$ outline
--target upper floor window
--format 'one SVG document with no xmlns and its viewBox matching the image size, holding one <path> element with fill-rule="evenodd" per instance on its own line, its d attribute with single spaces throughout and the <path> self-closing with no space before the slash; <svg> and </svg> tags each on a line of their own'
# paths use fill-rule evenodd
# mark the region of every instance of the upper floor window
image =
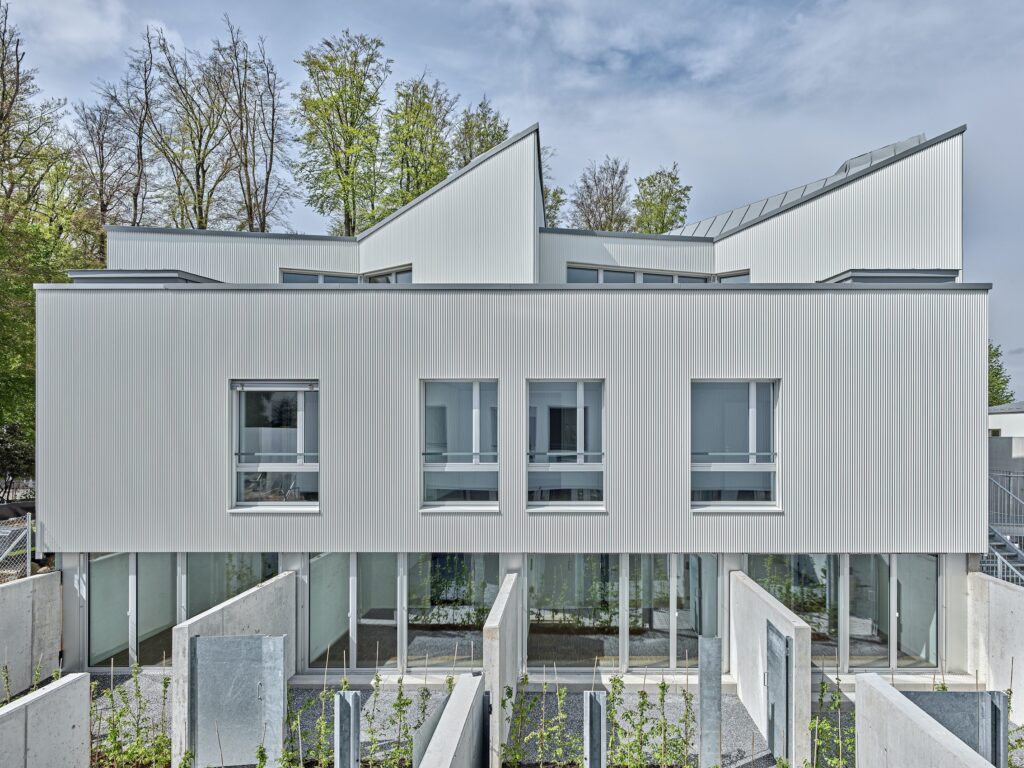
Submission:
<svg viewBox="0 0 1024 768">
<path fill-rule="evenodd" d="M 497 383 L 493 381 L 428 381 L 423 383 L 423 411 L 422 484 L 423 502 L 429 505 L 474 502 L 496 502 L 498 498 L 498 420 Z"/>
<path fill-rule="evenodd" d="M 235 485 L 234 501 L 236 506 L 311 506 L 319 503 L 319 395 L 317 382 L 275 382 L 241 381 L 233 383 L 235 422 L 234 451 Z"/>
<path fill-rule="evenodd" d="M 740 272 L 728 274 L 723 274 L 716 277 L 719 283 L 751 283 L 749 270 L 748 271 Z"/>
<path fill-rule="evenodd" d="M 745 381 L 710 381 L 692 383 L 691 412 L 691 501 L 705 503 L 728 502 L 774 502 L 776 498 L 776 460 L 774 426 L 775 384 L 771 382 Z"/>
<path fill-rule="evenodd" d="M 364 281 L 370 283 L 390 283 L 395 284 L 408 283 L 412 283 L 412 270 L 410 266 L 409 268 L 373 274 L 365 276 Z"/>
<path fill-rule="evenodd" d="M 536 381 L 529 383 L 528 464 L 528 502 L 603 502 L 603 490 L 604 464 L 603 441 L 603 381 Z"/>
<path fill-rule="evenodd" d="M 358 283 L 359 279 L 358 275 L 335 273 L 324 273 L 281 270 L 281 283 L 290 283 L 323 284 Z"/>
<path fill-rule="evenodd" d="M 620 269 L 609 269 L 596 267 L 568 266 L 567 271 L 567 283 L 574 283 L 684 283 L 705 283 L 711 280 L 712 276 L 701 274 L 690 274 L 667 272 L 639 271 Z"/>
</svg>

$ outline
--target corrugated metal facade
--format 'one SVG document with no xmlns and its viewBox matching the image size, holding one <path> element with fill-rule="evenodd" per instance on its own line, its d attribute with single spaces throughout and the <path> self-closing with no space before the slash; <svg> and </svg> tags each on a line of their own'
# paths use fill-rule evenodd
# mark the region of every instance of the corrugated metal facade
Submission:
<svg viewBox="0 0 1024 768">
<path fill-rule="evenodd" d="M 536 192 L 538 169 L 536 132 L 531 132 L 361 239 L 359 245 L 362 271 L 370 272 L 413 263 L 413 280 L 418 283 L 536 283 L 535 260 L 537 231 L 544 221 L 537 219 Z"/>
<path fill-rule="evenodd" d="M 138 228 L 110 228 L 108 232 L 108 269 L 179 269 L 227 283 L 279 283 L 281 267 L 312 271 L 360 273 L 358 245 L 355 241 L 341 238 L 257 234 Z"/>
<path fill-rule="evenodd" d="M 671 237 L 634 237 L 600 233 L 574 233 L 568 230 L 563 232 L 540 232 L 540 283 L 551 284 L 566 283 L 566 266 L 571 263 L 589 265 L 682 272 L 714 273 L 714 244 L 709 240 L 689 240 Z"/>
<path fill-rule="evenodd" d="M 875 552 L 977 552 L 985 547 L 987 293 L 982 286 L 884 288 L 752 286 L 587 288 L 329 287 L 258 289 L 183 286 L 164 289 L 55 287 L 38 293 L 38 489 L 44 548 L 59 551 L 128 551 Z M 230 514 L 230 380 L 239 378 L 316 378 L 321 384 L 321 514 Z M 694 378 L 779 379 L 778 436 L 781 513 L 692 513 L 689 508 L 689 381 Z M 446 377 L 498 379 L 501 514 L 426 514 L 419 512 L 419 381 Z M 530 512 L 525 503 L 527 380 L 580 377 L 605 380 L 607 512 L 600 514 Z"/>
<path fill-rule="evenodd" d="M 750 268 L 753 282 L 810 282 L 822 280 L 852 268 L 962 269 L 962 180 L 963 134 L 959 134 L 882 168 L 833 191 L 715 242 L 715 267 L 720 272 Z"/>
</svg>

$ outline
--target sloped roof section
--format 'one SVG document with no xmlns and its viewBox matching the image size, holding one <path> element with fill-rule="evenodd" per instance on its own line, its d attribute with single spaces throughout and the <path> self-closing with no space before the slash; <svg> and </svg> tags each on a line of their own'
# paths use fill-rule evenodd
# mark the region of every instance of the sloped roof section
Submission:
<svg viewBox="0 0 1024 768">
<path fill-rule="evenodd" d="M 1024 400 L 1022 400 L 999 406 L 993 406 L 989 408 L 989 414 L 1009 414 L 1024 413 Z"/>
<path fill-rule="evenodd" d="M 834 174 L 789 190 L 673 230 L 667 234 L 721 239 L 772 216 L 808 201 L 834 189 L 965 131 L 966 124 L 928 140 L 923 133 L 850 158 L 843 162 Z"/>
</svg>

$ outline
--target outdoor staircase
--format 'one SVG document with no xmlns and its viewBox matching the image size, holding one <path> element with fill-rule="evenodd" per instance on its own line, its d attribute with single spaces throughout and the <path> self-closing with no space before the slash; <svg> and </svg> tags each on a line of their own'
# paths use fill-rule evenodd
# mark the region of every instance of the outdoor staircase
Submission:
<svg viewBox="0 0 1024 768">
<path fill-rule="evenodd" d="M 994 527 L 989 526 L 989 548 L 987 553 L 982 557 L 981 568 L 984 573 L 1018 585 L 1024 587 L 1024 552 L 1005 535 Z"/>
</svg>

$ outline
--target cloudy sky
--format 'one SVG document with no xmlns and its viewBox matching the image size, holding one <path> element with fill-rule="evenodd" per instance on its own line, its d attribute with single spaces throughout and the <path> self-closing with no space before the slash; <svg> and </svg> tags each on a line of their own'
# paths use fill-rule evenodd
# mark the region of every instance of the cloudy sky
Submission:
<svg viewBox="0 0 1024 768">
<path fill-rule="evenodd" d="M 636 176 L 676 160 L 693 189 L 691 219 L 703 217 L 830 174 L 849 156 L 922 132 L 932 136 L 966 122 L 965 191 L 965 259 L 967 280 L 992 282 L 991 336 L 1005 348 L 1018 397 L 1024 397 L 1024 251 L 1022 244 L 1024 162 L 1020 148 L 1024 110 L 1024 5 L 1017 0 L 826 0 L 799 2 L 676 2 L 556 0 L 309 2 L 286 0 L 11 0 L 11 17 L 22 29 L 39 82 L 47 94 L 88 100 L 94 80 L 118 76 L 123 54 L 148 23 L 163 26 L 171 40 L 201 48 L 220 31 L 225 12 L 252 37 L 264 35 L 272 55 L 293 86 L 302 80 L 293 59 L 321 37 L 346 28 L 383 37 L 398 80 L 427 70 L 468 101 L 486 93 L 510 119 L 512 131 L 540 122 L 542 141 L 558 150 L 553 165 L 557 182 L 568 187 L 586 161 L 610 154 L 627 158 Z M 296 231 L 322 232 L 325 224 L 301 205 L 291 216 Z"/>
</svg>

